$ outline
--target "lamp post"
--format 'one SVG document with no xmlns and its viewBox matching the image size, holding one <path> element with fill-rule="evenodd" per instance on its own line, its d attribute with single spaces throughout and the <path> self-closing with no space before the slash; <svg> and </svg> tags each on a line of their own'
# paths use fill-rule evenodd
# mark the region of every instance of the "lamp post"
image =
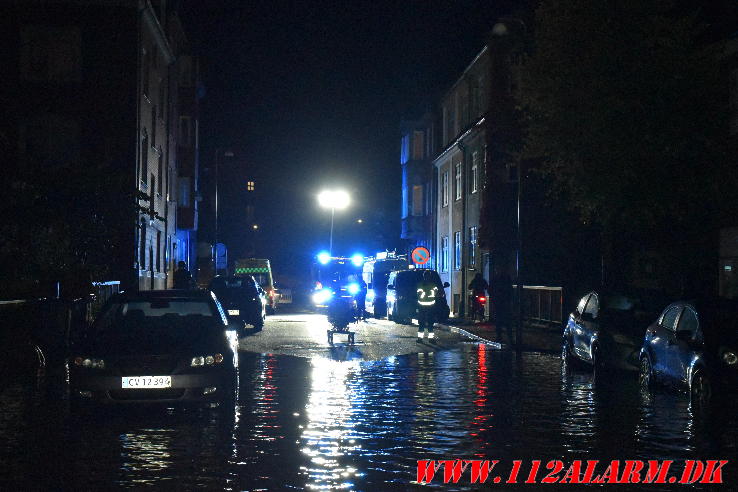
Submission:
<svg viewBox="0 0 738 492">
<path fill-rule="evenodd" d="M 350 197 L 345 191 L 339 190 L 325 190 L 318 195 L 318 201 L 320 206 L 324 208 L 330 208 L 331 212 L 331 223 L 330 234 L 329 253 L 332 257 L 333 232 L 335 209 L 343 210 L 350 204 Z"/>
<path fill-rule="evenodd" d="M 522 163 L 518 157 L 516 165 L 517 182 L 516 191 L 516 252 L 515 256 L 517 307 L 516 308 L 516 326 L 515 345 L 519 350 L 522 345 L 522 297 L 523 289 L 521 276 L 522 260 L 521 206 L 522 192 L 522 176 L 521 167 Z M 523 48 L 518 44 L 512 44 L 516 41 L 520 42 L 527 31 L 527 26 L 523 20 L 516 18 L 504 17 L 492 27 L 492 35 L 500 39 L 505 38 L 509 41 L 505 45 L 508 52 Z M 507 25 L 512 22 L 519 25 L 522 29 L 522 33 L 518 33 L 516 38 L 510 39 L 514 34 Z M 508 66 L 506 70 L 512 70 Z"/>
<path fill-rule="evenodd" d="M 213 250 L 213 266 L 214 272 L 218 271 L 217 265 L 218 261 L 217 259 L 219 239 L 219 155 L 230 158 L 234 156 L 233 152 L 227 150 L 223 152 L 221 148 L 216 148 L 215 155 L 215 228 Z"/>
</svg>

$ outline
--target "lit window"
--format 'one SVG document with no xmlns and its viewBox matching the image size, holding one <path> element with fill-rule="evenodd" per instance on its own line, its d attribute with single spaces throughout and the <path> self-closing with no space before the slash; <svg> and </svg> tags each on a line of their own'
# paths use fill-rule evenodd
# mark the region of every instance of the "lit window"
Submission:
<svg viewBox="0 0 738 492">
<path fill-rule="evenodd" d="M 461 267 L 461 233 L 462 232 L 458 231 L 454 233 L 454 269 L 458 271 Z"/>
<path fill-rule="evenodd" d="M 254 181 L 248 181 L 247 184 L 247 191 L 254 191 L 255 189 L 255 185 Z"/>
<path fill-rule="evenodd" d="M 413 131 L 413 160 L 422 160 L 424 157 L 424 131 Z"/>
<path fill-rule="evenodd" d="M 476 256 L 477 246 L 478 238 L 477 240 L 478 228 L 476 227 L 470 227 L 469 234 L 470 232 L 470 241 L 469 246 L 470 244 L 469 255 L 469 264 L 470 268 L 476 267 Z"/>
<path fill-rule="evenodd" d="M 423 185 L 414 185 L 412 192 L 412 216 L 419 216 L 423 215 Z"/>
</svg>

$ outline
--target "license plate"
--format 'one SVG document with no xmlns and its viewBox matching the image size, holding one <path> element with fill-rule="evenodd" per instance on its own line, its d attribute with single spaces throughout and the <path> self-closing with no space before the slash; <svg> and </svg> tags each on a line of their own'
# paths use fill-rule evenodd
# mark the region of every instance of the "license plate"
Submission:
<svg viewBox="0 0 738 492">
<path fill-rule="evenodd" d="M 239 315 L 240 313 L 240 311 L 238 310 L 228 310 L 228 315 Z"/>
<path fill-rule="evenodd" d="M 137 376 L 135 377 L 122 377 L 122 389 L 148 389 L 171 388 L 171 376 Z"/>
</svg>

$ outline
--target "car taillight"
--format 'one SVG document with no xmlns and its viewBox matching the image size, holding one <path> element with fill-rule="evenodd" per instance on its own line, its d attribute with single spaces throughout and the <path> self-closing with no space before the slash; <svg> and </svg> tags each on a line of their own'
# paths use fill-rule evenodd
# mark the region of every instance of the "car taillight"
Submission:
<svg viewBox="0 0 738 492">
<path fill-rule="evenodd" d="M 479 302 L 483 304 L 486 303 L 487 298 L 483 296 L 479 296 L 476 298 L 480 301 Z"/>
</svg>

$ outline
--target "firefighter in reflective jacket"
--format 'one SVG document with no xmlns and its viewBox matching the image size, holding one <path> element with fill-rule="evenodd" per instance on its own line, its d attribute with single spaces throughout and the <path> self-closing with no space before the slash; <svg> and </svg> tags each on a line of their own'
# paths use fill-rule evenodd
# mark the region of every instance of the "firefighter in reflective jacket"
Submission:
<svg viewBox="0 0 738 492">
<path fill-rule="evenodd" d="M 436 302 L 439 291 L 438 285 L 434 282 L 430 271 L 424 271 L 422 279 L 417 285 L 416 291 L 417 293 L 417 306 L 419 326 L 417 342 L 421 342 L 424 336 L 424 330 L 427 331 L 429 341 L 433 341 L 434 337 L 433 328 L 437 311 Z"/>
</svg>

